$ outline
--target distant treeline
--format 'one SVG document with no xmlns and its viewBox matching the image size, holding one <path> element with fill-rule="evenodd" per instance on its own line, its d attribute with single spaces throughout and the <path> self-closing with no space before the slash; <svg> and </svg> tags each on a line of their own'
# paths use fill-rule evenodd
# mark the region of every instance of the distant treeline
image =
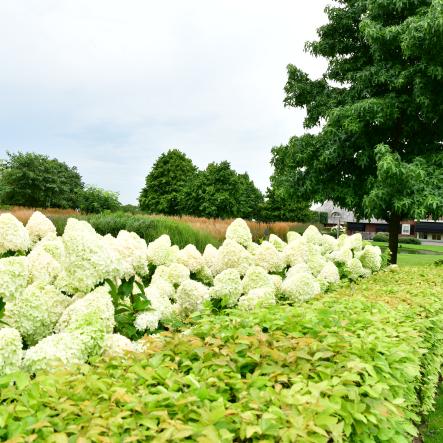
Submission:
<svg viewBox="0 0 443 443">
<path fill-rule="evenodd" d="M 7 158 L 0 162 L 0 204 L 42 208 L 66 208 L 78 209 L 86 213 L 100 213 L 106 211 L 128 210 L 134 212 L 141 211 L 153 214 L 178 215 L 187 215 L 210 218 L 234 218 L 239 217 L 264 221 L 285 221 L 322 222 L 317 213 L 310 211 L 310 202 L 290 200 L 273 184 L 263 195 L 246 173 L 238 173 L 232 169 L 229 162 L 211 163 L 203 170 L 199 170 L 185 154 L 175 148 L 160 155 L 147 175 L 145 185 L 139 196 L 139 207 L 128 205 L 122 206 L 117 193 L 94 186 L 86 186 L 77 168 L 44 155 L 33 153 L 7 153 Z"/>
</svg>

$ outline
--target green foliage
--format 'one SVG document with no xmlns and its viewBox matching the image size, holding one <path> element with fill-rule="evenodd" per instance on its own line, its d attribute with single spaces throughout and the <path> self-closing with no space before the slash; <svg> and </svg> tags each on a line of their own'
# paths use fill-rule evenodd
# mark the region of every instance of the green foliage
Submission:
<svg viewBox="0 0 443 443">
<path fill-rule="evenodd" d="M 79 207 L 82 212 L 89 213 L 100 213 L 106 211 L 116 211 L 120 209 L 121 205 L 119 201 L 118 193 L 107 191 L 101 188 L 92 186 L 88 186 L 80 193 L 80 200 Z"/>
<path fill-rule="evenodd" d="M 402 244 L 408 244 L 421 245 L 421 240 L 415 237 L 411 237 L 405 236 L 404 237 L 400 236 L 399 238 L 398 236 L 398 242 Z M 380 242 L 389 242 L 389 234 L 387 233 L 376 233 L 372 239 L 373 241 Z"/>
<path fill-rule="evenodd" d="M 107 360 L 97 359 L 73 370 L 61 370 L 51 373 L 40 372 L 32 379 L 22 372 L 0 378 L 0 440 L 73 441 L 79 438 L 94 441 L 198 441 L 202 442 L 267 441 L 326 443 L 331 441 L 361 443 L 388 441 L 399 443 L 409 443 L 417 432 L 413 422 L 431 409 L 443 356 L 443 299 L 443 269 L 417 270 L 411 271 L 385 272 L 297 307 L 277 306 L 252 312 L 230 311 L 227 315 L 209 316 L 202 314 L 193 317 L 194 326 L 184 334 L 166 332 L 146 338 L 145 354 Z"/>
<path fill-rule="evenodd" d="M 0 202 L 4 204 L 32 207 L 75 208 L 79 205 L 79 198 L 83 188 L 82 178 L 75 167 L 70 167 L 66 164 L 55 159 L 51 159 L 47 156 L 34 153 L 20 153 L 8 153 L 8 158 L 2 165 L 0 169 Z"/>
<path fill-rule="evenodd" d="M 308 133 L 291 139 L 288 145 L 273 148 L 273 162 L 279 184 L 296 198 L 301 194 L 314 201 L 332 200 L 336 205 L 353 210 L 360 218 L 378 217 L 386 220 L 390 223 L 392 259 L 396 261 L 398 227 L 401 219 L 431 214 L 435 217 L 443 214 L 443 143 L 443 115 L 440 108 L 443 98 L 443 25 L 441 0 L 387 1 L 371 0 L 365 1 L 341 0 L 339 4 L 326 8 L 329 22 L 318 29 L 319 40 L 306 44 L 308 52 L 317 57 L 326 57 L 329 68 L 319 80 L 312 80 L 296 66 L 288 65 L 285 105 L 306 108 L 305 128 L 322 127 L 317 134 Z"/>
<path fill-rule="evenodd" d="M 132 277 L 128 280 L 123 280 L 118 287 L 110 280 L 105 280 L 109 287 L 115 311 L 115 325 L 114 332 L 125 336 L 132 340 L 136 340 L 142 337 L 144 334 L 136 329 L 134 325 L 135 320 L 138 313 L 146 311 L 150 308 L 151 303 L 145 296 L 143 283 L 139 282 L 135 282 L 135 277 Z M 135 292 L 135 286 L 139 292 Z"/>
<path fill-rule="evenodd" d="M 171 238 L 172 243 L 177 245 L 182 248 L 189 244 L 193 244 L 202 252 L 206 245 L 210 243 L 218 246 L 219 242 L 212 236 L 208 233 L 197 230 L 185 223 L 163 217 L 151 217 L 144 215 L 132 215 L 121 212 L 122 213 L 102 214 L 84 215 L 75 217 L 88 221 L 100 235 L 110 234 L 117 237 L 119 230 L 125 230 L 136 233 L 148 243 L 156 239 L 164 234 L 168 234 Z M 68 218 L 67 216 L 53 216 L 49 217 L 56 227 L 58 235 L 62 235 Z"/>
<path fill-rule="evenodd" d="M 195 175 L 193 180 L 189 181 L 183 190 L 181 197 L 181 206 L 184 214 L 210 218 L 235 218 L 240 217 L 248 219 L 259 216 L 259 206 L 263 201 L 263 197 L 261 193 L 255 186 L 247 174 L 239 174 L 232 169 L 229 162 L 224 161 L 219 163 L 210 163 L 204 171 L 200 171 Z"/>
<path fill-rule="evenodd" d="M 191 160 L 183 153 L 176 149 L 172 149 L 160 156 L 155 163 L 146 178 L 145 186 L 142 190 L 139 197 L 139 205 L 141 209 L 149 213 L 163 214 L 168 215 L 178 215 L 182 213 L 179 205 L 180 195 L 184 186 L 195 176 L 197 169 Z"/>
<path fill-rule="evenodd" d="M 260 219 L 264 221 L 286 221 L 309 222 L 320 222 L 319 214 L 310 210 L 310 202 L 297 200 L 281 190 L 282 189 L 276 189 L 275 185 L 267 189 L 265 201 L 263 203 L 260 215 Z"/>
</svg>

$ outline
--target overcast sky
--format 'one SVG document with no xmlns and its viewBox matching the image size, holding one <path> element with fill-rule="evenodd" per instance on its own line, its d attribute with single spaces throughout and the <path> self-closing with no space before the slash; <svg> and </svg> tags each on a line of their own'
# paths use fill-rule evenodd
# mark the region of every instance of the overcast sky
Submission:
<svg viewBox="0 0 443 443">
<path fill-rule="evenodd" d="M 211 161 L 228 160 L 238 172 L 248 172 L 259 188 L 265 191 L 271 171 L 271 147 L 287 142 L 290 136 L 302 133 L 303 111 L 283 107 L 287 63 L 294 63 L 316 78 L 325 70 L 325 62 L 303 53 L 304 41 L 316 38 L 315 29 L 326 21 L 323 11 L 329 0 L 120 0 L 2 0 L 0 7 L 0 159 L 8 151 L 32 151 L 42 153 L 77 166 L 85 182 L 119 192 L 123 203 L 135 203 L 147 173 L 155 160 L 161 153 L 173 147 L 182 150 L 202 169 Z"/>
</svg>

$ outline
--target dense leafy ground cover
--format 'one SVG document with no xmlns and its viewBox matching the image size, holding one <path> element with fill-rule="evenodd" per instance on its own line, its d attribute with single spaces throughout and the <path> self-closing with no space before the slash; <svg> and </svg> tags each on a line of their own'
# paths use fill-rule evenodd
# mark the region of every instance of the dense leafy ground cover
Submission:
<svg viewBox="0 0 443 443">
<path fill-rule="evenodd" d="M 235 441 L 372 442 L 410 442 L 416 430 L 413 424 L 432 409 L 443 353 L 443 268 L 434 267 L 386 271 L 298 306 L 279 305 L 247 312 L 233 309 L 216 316 L 203 311 L 195 315 L 182 333 L 168 331 L 145 338 L 146 348 L 144 353 L 129 355 L 125 358 L 93 359 L 90 365 L 39 373 L 32 380 L 24 372 L 0 378 L 0 439 L 18 441 L 172 441 L 227 442 Z"/>
<path fill-rule="evenodd" d="M 423 437 L 424 443 L 439 443 L 443 442 L 443 385 L 440 385 L 436 401 L 435 410 L 430 414 L 421 430 Z"/>
</svg>

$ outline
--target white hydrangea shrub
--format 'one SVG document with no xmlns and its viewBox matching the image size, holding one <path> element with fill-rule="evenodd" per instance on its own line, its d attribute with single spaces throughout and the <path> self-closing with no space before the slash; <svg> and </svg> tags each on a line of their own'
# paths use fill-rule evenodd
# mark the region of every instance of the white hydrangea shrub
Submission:
<svg viewBox="0 0 443 443">
<path fill-rule="evenodd" d="M 56 235 L 56 229 L 52 221 L 39 211 L 35 211 L 31 216 L 26 224 L 26 228 L 29 234 L 30 239 L 32 244 L 36 243 L 45 237 L 49 235 Z"/>
<path fill-rule="evenodd" d="M 31 247 L 31 240 L 28 231 L 20 221 L 10 213 L 0 214 L 0 256 L 8 252 L 25 252 Z"/>
<path fill-rule="evenodd" d="M 216 268 L 217 272 L 215 274 L 227 269 L 232 268 L 237 269 L 241 275 L 244 275 L 253 263 L 253 258 L 251 254 L 241 245 L 235 241 L 227 239 L 223 243 L 218 251 Z"/>
<path fill-rule="evenodd" d="M 381 250 L 378 246 L 366 245 L 364 249 L 360 253 L 356 255 L 356 258 L 359 258 L 364 268 L 366 268 L 373 272 L 376 272 L 380 270 L 382 263 L 382 254 Z"/>
<path fill-rule="evenodd" d="M 178 252 L 177 262 L 187 267 L 191 271 L 189 272 L 195 273 L 203 267 L 205 263 L 202 255 L 193 244 L 188 244 L 186 247 Z"/>
<path fill-rule="evenodd" d="M 0 329 L 0 376 L 15 372 L 21 369 L 23 356 L 22 341 L 20 334 L 17 330 L 11 327 L 4 327 Z"/>
<path fill-rule="evenodd" d="M 176 295 L 176 302 L 180 313 L 184 315 L 197 311 L 201 308 L 204 302 L 209 299 L 209 289 L 202 283 L 191 280 L 187 280 L 181 284 L 177 290 Z"/>
<path fill-rule="evenodd" d="M 87 222 L 69 218 L 63 236 L 62 235 L 65 252 L 63 263 L 63 271 L 57 280 L 56 285 L 64 291 L 70 294 L 83 293 L 87 293 L 93 289 L 96 285 L 102 282 L 106 279 L 116 277 L 108 272 L 115 269 L 115 264 L 107 243 Z"/>
<path fill-rule="evenodd" d="M 159 315 L 159 320 L 162 319 L 167 318 L 171 315 L 172 311 L 172 304 L 169 297 L 169 293 L 166 292 L 164 286 L 162 289 L 161 284 L 159 285 L 154 283 L 145 288 L 145 294 L 146 298 L 150 301 L 152 309 L 156 311 Z"/>
<path fill-rule="evenodd" d="M 209 294 L 210 298 L 215 298 L 224 299 L 226 303 L 227 307 L 232 307 L 237 304 L 238 300 L 242 293 L 243 287 L 240 274 L 236 269 L 227 269 L 218 274 L 214 279 L 214 286 L 209 289 Z"/>
<path fill-rule="evenodd" d="M 321 290 L 319 282 L 314 278 L 312 274 L 308 273 L 299 273 L 283 280 L 282 287 L 282 292 L 287 299 L 293 302 L 300 303 L 308 300 L 319 294 Z"/>
<path fill-rule="evenodd" d="M 53 286 L 42 283 L 34 283 L 26 288 L 19 296 L 11 302 L 6 302 L 5 313 L 5 321 L 19 331 L 25 342 L 29 345 L 33 345 L 43 338 L 51 334 L 57 322 L 65 310 L 71 303 L 71 299 L 62 293 Z"/>
<path fill-rule="evenodd" d="M 290 243 L 299 241 L 301 239 L 301 235 L 298 233 L 294 231 L 288 231 L 287 234 L 287 243 L 290 244 Z"/>
<path fill-rule="evenodd" d="M 323 242 L 323 236 L 315 225 L 310 225 L 304 232 L 302 236 L 306 243 L 316 244 L 317 245 L 321 245 Z"/>
<path fill-rule="evenodd" d="M 129 353 L 143 352 L 143 347 L 140 343 L 134 342 L 122 335 L 118 334 L 106 334 L 103 345 L 103 351 L 102 355 L 105 357 L 121 357 Z"/>
<path fill-rule="evenodd" d="M 114 308 L 111 297 L 106 287 L 101 286 L 73 303 L 64 311 L 55 328 L 55 332 L 78 332 L 88 338 L 86 343 L 88 354 L 99 354 L 106 334 L 112 333 L 115 324 L 114 315 Z"/>
<path fill-rule="evenodd" d="M 39 247 L 32 250 L 27 257 L 28 261 L 30 283 L 40 283 L 53 284 L 62 272 L 62 265 L 57 261 L 42 247 Z"/>
<path fill-rule="evenodd" d="M 171 241 L 169 235 L 165 234 L 155 240 L 149 243 L 147 247 L 147 254 L 148 262 L 156 266 L 165 265 L 171 264 L 176 257 L 176 249 L 171 247 Z"/>
<path fill-rule="evenodd" d="M 263 287 L 274 288 L 274 281 L 266 271 L 265 269 L 259 266 L 253 266 L 248 269 L 242 281 L 243 293 L 247 293 L 253 289 Z"/>
<path fill-rule="evenodd" d="M 332 262 L 327 262 L 319 274 L 317 278 L 320 284 L 322 291 L 326 290 L 331 284 L 339 283 L 340 279 L 339 271 L 336 265 Z"/>
<path fill-rule="evenodd" d="M 32 373 L 42 370 L 48 370 L 60 368 L 69 368 L 86 362 L 88 355 L 88 338 L 78 332 L 63 332 L 48 336 L 41 340 L 34 346 L 24 352 L 23 365 L 24 369 Z"/>
<path fill-rule="evenodd" d="M 274 289 L 269 287 L 261 287 L 252 289 L 246 294 L 240 297 L 238 304 L 238 308 L 242 310 L 253 310 L 259 307 L 264 307 L 276 304 L 276 299 L 274 293 Z"/>
<path fill-rule="evenodd" d="M 206 266 L 210 269 L 212 274 L 214 275 L 218 273 L 217 267 L 218 263 L 218 249 L 213 246 L 212 244 L 208 244 L 205 248 L 203 254 L 203 259 Z"/>
<path fill-rule="evenodd" d="M 260 266 L 267 270 L 268 272 L 275 273 L 281 272 L 285 266 L 284 256 L 283 256 L 282 252 L 278 251 L 275 246 L 271 243 L 267 241 L 263 241 L 256 249 L 253 254 L 255 265 Z"/>
<path fill-rule="evenodd" d="M 29 278 L 29 269 L 27 257 L 20 256 L 22 257 L 9 257 L 0 259 L 0 297 L 6 302 L 10 302 L 18 298 L 28 284 Z"/>
<path fill-rule="evenodd" d="M 357 280 L 358 278 L 363 276 L 366 274 L 364 269 L 360 260 L 356 258 L 352 259 L 346 263 L 345 270 L 349 279 L 353 280 Z"/>
<path fill-rule="evenodd" d="M 293 266 L 300 263 L 305 263 L 307 255 L 306 250 L 306 242 L 299 235 L 299 238 L 288 243 L 288 245 L 284 248 L 283 253 L 283 258 L 285 265 L 289 266 Z"/>
<path fill-rule="evenodd" d="M 154 310 L 150 310 L 152 311 L 147 311 L 137 314 L 134 324 L 137 330 L 142 331 L 155 331 L 158 327 L 161 316 L 160 312 Z"/>
<path fill-rule="evenodd" d="M 190 279 L 190 271 L 187 267 L 182 264 L 178 263 L 172 263 L 168 265 L 162 265 L 157 267 L 153 275 L 152 280 L 154 282 L 158 279 L 165 280 L 173 285 L 177 286 Z"/>
<path fill-rule="evenodd" d="M 246 222 L 242 218 L 237 218 L 229 225 L 226 231 L 226 239 L 234 241 L 245 247 L 246 247 L 252 243 L 252 235 L 248 226 Z"/>
<path fill-rule="evenodd" d="M 269 242 L 280 252 L 282 252 L 286 246 L 288 244 L 281 239 L 281 238 L 274 234 L 270 234 L 269 238 Z"/>
</svg>

